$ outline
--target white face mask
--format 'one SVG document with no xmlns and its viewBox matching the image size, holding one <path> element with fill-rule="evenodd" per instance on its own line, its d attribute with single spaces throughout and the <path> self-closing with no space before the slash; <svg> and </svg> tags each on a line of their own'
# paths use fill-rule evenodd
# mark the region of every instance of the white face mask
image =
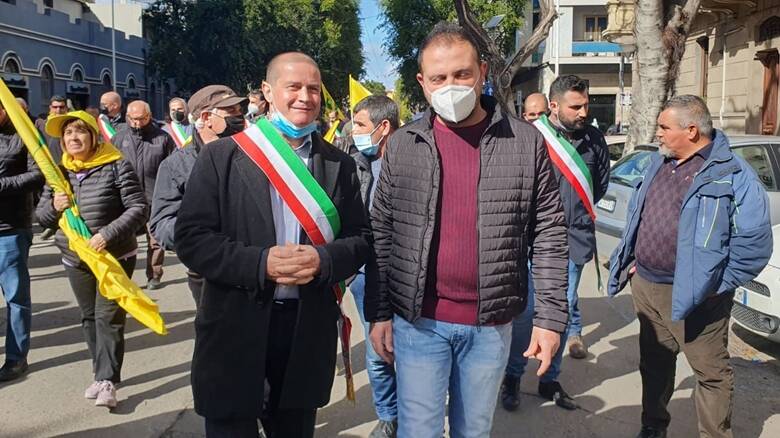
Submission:
<svg viewBox="0 0 780 438">
<path fill-rule="evenodd" d="M 449 85 L 442 87 L 431 93 L 431 104 L 436 114 L 446 121 L 453 123 L 457 123 L 467 118 L 474 110 L 477 98 L 475 89 L 477 82 L 471 87 L 463 85 Z"/>
</svg>

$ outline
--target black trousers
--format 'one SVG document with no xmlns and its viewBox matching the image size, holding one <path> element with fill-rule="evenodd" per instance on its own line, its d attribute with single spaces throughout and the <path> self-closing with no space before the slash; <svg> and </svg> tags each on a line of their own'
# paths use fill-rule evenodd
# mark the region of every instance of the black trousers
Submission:
<svg viewBox="0 0 780 438">
<path fill-rule="evenodd" d="M 268 438 L 313 438 L 316 419 L 316 409 L 280 409 L 279 404 L 284 376 L 292 346 L 292 336 L 296 325 L 298 306 L 298 300 L 278 300 L 274 302 L 269 325 L 268 344 L 266 355 L 266 379 L 270 388 L 270 394 L 261 423 Z M 258 438 L 257 418 L 242 419 L 213 420 L 206 418 L 206 437 L 211 438 Z"/>
<path fill-rule="evenodd" d="M 87 266 L 83 263 L 76 267 L 65 265 L 65 270 L 81 311 L 82 327 L 92 361 L 96 381 L 103 380 L 109 380 L 117 384 L 121 379 L 121 370 L 124 353 L 124 333 L 126 313 L 115 301 L 107 299 L 100 294 L 97 287 L 97 280 Z M 120 260 L 120 264 L 127 275 L 131 277 L 136 264 L 136 256 L 124 260 Z"/>
<path fill-rule="evenodd" d="M 196 305 L 196 311 L 199 306 L 201 298 L 204 281 L 203 277 L 199 274 L 189 270 L 188 269 L 186 273 L 188 286 L 190 290 Z"/>
</svg>

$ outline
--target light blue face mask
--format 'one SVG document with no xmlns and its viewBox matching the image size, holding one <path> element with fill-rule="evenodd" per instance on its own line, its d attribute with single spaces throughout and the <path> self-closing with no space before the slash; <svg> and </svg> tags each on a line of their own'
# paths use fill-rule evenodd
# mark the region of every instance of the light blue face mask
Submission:
<svg viewBox="0 0 780 438">
<path fill-rule="evenodd" d="M 298 139 L 302 138 L 317 130 L 317 124 L 313 122 L 303 127 L 298 127 L 288 120 L 278 111 L 275 111 L 271 117 L 270 122 L 284 135 L 289 138 Z"/>
<path fill-rule="evenodd" d="M 377 144 L 372 143 L 372 137 L 373 133 L 382 125 L 377 125 L 374 130 L 367 134 L 352 134 L 353 141 L 357 149 L 363 154 L 370 157 L 374 156 L 378 153 L 379 147 L 379 143 L 381 143 L 383 136 Z"/>
</svg>

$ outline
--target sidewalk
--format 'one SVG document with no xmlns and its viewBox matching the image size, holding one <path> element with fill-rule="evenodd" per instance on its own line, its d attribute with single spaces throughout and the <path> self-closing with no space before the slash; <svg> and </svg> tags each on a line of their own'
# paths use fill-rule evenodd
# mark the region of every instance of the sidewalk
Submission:
<svg viewBox="0 0 780 438">
<path fill-rule="evenodd" d="M 162 338 L 128 320 L 123 382 L 118 392 L 119 405 L 113 412 L 95 407 L 82 394 L 91 381 L 91 367 L 79 324 L 79 312 L 60 262 L 60 255 L 51 241 L 41 242 L 36 238 L 30 257 L 34 314 L 29 374 L 20 381 L 0 385 L 0 438 L 68 437 L 203 437 L 203 421 L 193 412 L 189 373 L 193 342 L 194 304 L 186 284 L 185 268 L 168 253 L 162 289 L 149 293 L 161 307 L 170 333 Z M 584 323 L 584 336 L 592 354 L 582 362 L 565 357 L 561 381 L 565 389 L 576 398 L 582 409 L 567 412 L 536 396 L 536 379 L 530 369 L 521 386 L 524 393 L 519 411 L 511 414 L 497 408 L 493 437 L 633 437 L 639 429 L 641 385 L 638 370 L 638 324 L 633 318 L 630 294 L 608 300 L 595 291 L 595 272 L 589 263 L 582 280 L 581 305 Z M 737 330 L 751 345 L 732 334 L 731 344 L 737 384 L 733 422 L 735 437 L 780 437 L 780 348 Z M 331 404 L 319 411 L 316 437 L 367 437 L 375 420 L 363 359 L 365 347 L 362 331 L 355 329 L 352 336 L 357 402 L 354 406 L 344 398 L 344 377 L 337 375 Z M 673 417 L 669 437 L 696 437 L 697 429 L 692 393 L 695 382 L 686 360 L 678 360 L 677 388 L 670 406 Z M 145 259 L 140 252 L 134 279 L 143 287 Z M 353 318 L 357 318 L 352 301 L 345 305 Z M 0 325 L 5 326 L 5 307 L 0 308 Z M 0 345 L 0 357 L 4 357 L 4 348 Z"/>
</svg>

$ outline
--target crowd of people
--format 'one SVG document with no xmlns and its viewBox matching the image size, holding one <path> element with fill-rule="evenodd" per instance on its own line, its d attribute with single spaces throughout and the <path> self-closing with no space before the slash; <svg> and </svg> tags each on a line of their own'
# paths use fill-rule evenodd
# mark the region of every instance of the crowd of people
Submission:
<svg viewBox="0 0 780 438">
<path fill-rule="evenodd" d="M 113 254 L 130 277 L 136 265 L 139 235 L 147 236 L 146 288 L 160 288 L 165 250 L 175 251 L 184 265 L 197 312 L 191 378 L 196 412 L 204 417 L 207 437 L 313 437 L 317 410 L 329 402 L 337 360 L 337 344 L 350 324 L 341 307 L 345 284 L 352 293 L 367 340 L 366 367 L 378 422 L 370 438 L 442 437 L 447 415 L 451 437 L 489 437 L 497 403 L 510 412 L 520 408 L 519 385 L 529 359 L 538 360 L 539 395 L 570 411 L 578 405 L 559 383 L 565 351 L 572 360 L 589 357 L 582 335 L 583 321 L 598 321 L 599 315 L 581 315 L 577 294 L 585 265 L 596 259 L 595 206 L 608 189 L 610 158 L 603 134 L 588 123 L 589 83 L 578 76 L 557 77 L 547 94 L 528 95 L 521 119 L 505 112 L 494 98 L 482 94 L 488 68 L 471 36 L 456 24 L 438 23 L 419 46 L 417 79 L 430 106 L 418 120 L 401 126 L 397 104 L 387 96 L 367 96 L 352 109 L 349 136 L 340 140 L 346 153 L 323 140 L 320 126 L 322 81 L 317 63 L 305 53 L 287 52 L 272 59 L 261 87 L 244 98 L 225 85 L 207 85 L 188 98 L 169 101 L 170 122 L 160 128 L 143 100 L 129 103 L 123 115 L 121 97 L 112 91 L 101 96 L 99 114 L 68 110 L 64 98 L 53 96 L 46 120 L 36 124 L 74 191 L 74 201 L 92 234 L 90 247 Z M 701 437 L 730 437 L 734 382 L 727 346 L 728 322 L 734 289 L 755 277 L 769 260 L 772 240 L 766 194 L 750 166 L 730 151 L 727 135 L 715 128 L 703 99 L 685 94 L 668 100 L 658 118 L 659 152 L 636 187 L 622 241 L 611 257 L 607 291 L 614 295 L 630 283 L 638 319 L 642 394 L 641 438 L 664 438 L 671 418 L 667 406 L 673 391 L 676 355 L 683 351 L 696 374 L 695 400 Z M 83 395 L 99 406 L 116 407 L 124 350 L 125 310 L 97 292 L 96 277 L 71 249 L 57 222 L 73 206 L 70 197 L 43 186 L 43 177 L 0 106 L 0 282 L 8 309 L 5 358 L 0 381 L 14 380 L 26 374 L 31 320 L 30 280 L 26 263 L 31 244 L 33 216 L 54 240 L 78 305 L 95 376 Z"/>
</svg>

